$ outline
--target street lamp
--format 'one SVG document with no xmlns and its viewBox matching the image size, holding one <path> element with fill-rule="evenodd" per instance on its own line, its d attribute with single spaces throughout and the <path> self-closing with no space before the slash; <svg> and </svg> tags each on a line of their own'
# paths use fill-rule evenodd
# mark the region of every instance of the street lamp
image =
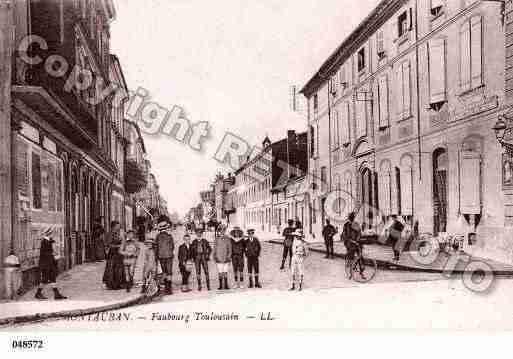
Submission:
<svg viewBox="0 0 513 359">
<path fill-rule="evenodd" d="M 513 143 L 507 141 L 513 131 L 513 126 L 511 126 L 511 121 L 503 115 L 500 115 L 497 121 L 493 127 L 497 140 L 503 148 L 505 148 L 508 154 L 513 154 Z"/>
</svg>

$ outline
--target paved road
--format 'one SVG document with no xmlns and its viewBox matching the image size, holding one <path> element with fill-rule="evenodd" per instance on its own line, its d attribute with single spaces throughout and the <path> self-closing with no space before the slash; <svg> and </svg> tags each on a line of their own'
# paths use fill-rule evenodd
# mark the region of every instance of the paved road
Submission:
<svg viewBox="0 0 513 359">
<path fill-rule="evenodd" d="M 231 310 L 245 310 L 265 297 L 265 302 L 269 302 L 269 298 L 276 297 L 279 303 L 283 298 L 305 298 L 316 292 L 320 303 L 324 302 L 323 296 L 334 291 L 354 290 L 358 291 L 385 284 L 390 289 L 396 288 L 400 289 L 408 282 L 440 281 L 440 283 L 450 283 L 442 275 L 438 274 L 391 271 L 379 271 L 371 283 L 367 284 L 359 284 L 347 279 L 344 273 L 344 259 L 325 259 L 322 254 L 311 252 L 305 263 L 306 273 L 304 291 L 300 293 L 292 293 L 288 291 L 290 284 L 289 270 L 279 271 L 281 262 L 282 246 L 268 243 L 262 243 L 261 276 L 262 289 L 232 289 L 228 291 L 217 291 L 218 281 L 214 263 L 210 263 L 212 290 L 198 292 L 193 277 L 193 292 L 183 293 L 179 292 L 180 278 L 176 262 L 173 281 L 175 291 L 174 295 L 162 297 L 155 303 L 147 305 L 130 308 L 120 312 L 129 313 L 132 318 L 141 317 L 151 317 L 152 308 L 172 308 L 188 306 L 184 303 L 194 303 L 194 308 L 209 311 L 213 310 L 220 311 L 225 305 L 218 301 L 227 300 L 221 298 L 231 298 L 228 302 L 234 304 Z M 24 326 L 19 328 L 31 329 L 73 328 L 88 328 L 91 323 L 87 321 L 72 320 L 74 321 L 60 320 Z M 182 241 L 184 232 L 182 227 L 173 233 L 178 246 Z M 108 323 L 108 328 L 124 329 L 128 323 Z M 275 308 L 272 302 L 266 306 L 267 310 L 277 310 L 280 305 Z M 234 284 L 230 272 L 230 287 Z M 138 327 L 135 322 L 130 322 L 130 326 Z M 144 324 L 151 325 L 143 321 L 139 325 Z"/>
</svg>

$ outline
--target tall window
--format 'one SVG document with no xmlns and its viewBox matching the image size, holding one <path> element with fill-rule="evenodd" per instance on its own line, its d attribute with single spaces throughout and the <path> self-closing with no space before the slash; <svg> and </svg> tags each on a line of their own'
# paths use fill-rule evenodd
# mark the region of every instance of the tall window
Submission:
<svg viewBox="0 0 513 359">
<path fill-rule="evenodd" d="M 324 165 L 322 168 L 321 166 L 321 189 L 322 191 L 326 191 L 327 189 L 327 169 Z"/>
<path fill-rule="evenodd" d="M 483 81 L 482 76 L 482 18 L 479 16 L 475 16 L 464 22 L 460 29 L 460 86 L 462 91 L 473 89 L 482 85 Z"/>
<path fill-rule="evenodd" d="M 365 48 L 363 47 L 358 51 L 357 58 L 357 64 L 358 72 L 360 72 L 364 70 L 366 66 L 365 52 Z"/>
<path fill-rule="evenodd" d="M 378 79 L 378 88 L 379 110 L 379 129 L 383 129 L 389 126 L 389 98 L 388 81 L 388 77 L 389 76 L 385 75 Z"/>
<path fill-rule="evenodd" d="M 397 90 L 396 99 L 397 103 L 396 105 L 397 113 L 400 119 L 407 118 L 411 115 L 411 77 L 410 62 L 405 60 L 396 70 L 397 86 Z"/>
<path fill-rule="evenodd" d="M 409 23 L 408 15 L 408 11 L 405 11 L 399 15 L 398 20 L 398 37 L 402 37 L 405 33 L 409 31 L 410 28 Z"/>
<path fill-rule="evenodd" d="M 367 133 L 367 103 L 366 98 L 361 98 L 360 100 L 357 96 L 355 103 L 356 111 L 356 138 L 364 137 Z"/>
<path fill-rule="evenodd" d="M 32 180 L 32 193 L 33 199 L 32 203 L 34 209 L 42 209 L 42 193 L 41 191 L 42 187 L 41 164 L 41 157 L 39 153 L 32 152 L 32 164 L 31 168 Z"/>
<path fill-rule="evenodd" d="M 340 114 L 340 133 L 342 145 L 346 145 L 350 144 L 351 140 L 350 139 L 350 127 L 349 123 L 351 117 L 350 116 L 350 102 L 346 102 L 342 104 L 342 108 Z"/>
<path fill-rule="evenodd" d="M 431 0 L 431 7 L 430 11 L 432 16 L 434 17 L 438 17 L 439 16 L 443 13 L 444 5 L 445 0 Z"/>
<path fill-rule="evenodd" d="M 339 111 L 335 109 L 332 114 L 332 120 L 331 118 L 332 126 L 331 132 L 332 136 L 331 144 L 332 146 L 332 150 L 337 150 L 340 146 L 340 126 Z"/>
<path fill-rule="evenodd" d="M 385 57 L 385 52 L 384 35 L 384 31 L 379 29 L 376 35 L 376 40 L 377 54 L 379 59 L 381 59 Z"/>
<path fill-rule="evenodd" d="M 433 39 L 428 44 L 428 53 L 429 59 L 428 63 L 429 67 L 429 80 L 430 102 L 431 109 L 439 110 L 441 106 L 446 100 L 446 80 L 445 39 Z"/>
</svg>

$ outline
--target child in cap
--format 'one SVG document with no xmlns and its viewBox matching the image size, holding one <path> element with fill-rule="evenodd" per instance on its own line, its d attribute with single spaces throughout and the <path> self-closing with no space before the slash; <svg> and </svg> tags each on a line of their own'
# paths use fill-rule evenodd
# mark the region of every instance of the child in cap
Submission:
<svg viewBox="0 0 513 359">
<path fill-rule="evenodd" d="M 298 285 L 298 289 L 302 290 L 304 274 L 304 259 L 308 254 L 308 248 L 306 243 L 301 229 L 297 229 L 293 234 L 294 238 L 292 245 L 292 256 L 291 277 L 292 285 L 290 290 L 295 290 L 297 283 Z"/>
<path fill-rule="evenodd" d="M 123 256 L 123 262 L 125 271 L 126 283 L 126 290 L 128 293 L 133 285 L 136 262 L 139 254 L 140 249 L 135 240 L 135 233 L 133 230 L 129 230 L 126 236 L 126 240 L 123 244 L 121 248 L 120 252 Z"/>
</svg>

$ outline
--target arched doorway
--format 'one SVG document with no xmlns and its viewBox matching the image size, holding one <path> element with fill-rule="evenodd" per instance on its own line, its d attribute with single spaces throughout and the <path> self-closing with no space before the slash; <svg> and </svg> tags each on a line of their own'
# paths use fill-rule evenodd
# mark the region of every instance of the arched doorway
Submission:
<svg viewBox="0 0 513 359">
<path fill-rule="evenodd" d="M 447 226 L 447 183 L 448 161 L 448 155 L 446 149 L 442 148 L 438 148 L 433 153 L 433 200 L 434 224 L 433 235 L 435 236 L 442 232 L 446 232 Z"/>
</svg>

